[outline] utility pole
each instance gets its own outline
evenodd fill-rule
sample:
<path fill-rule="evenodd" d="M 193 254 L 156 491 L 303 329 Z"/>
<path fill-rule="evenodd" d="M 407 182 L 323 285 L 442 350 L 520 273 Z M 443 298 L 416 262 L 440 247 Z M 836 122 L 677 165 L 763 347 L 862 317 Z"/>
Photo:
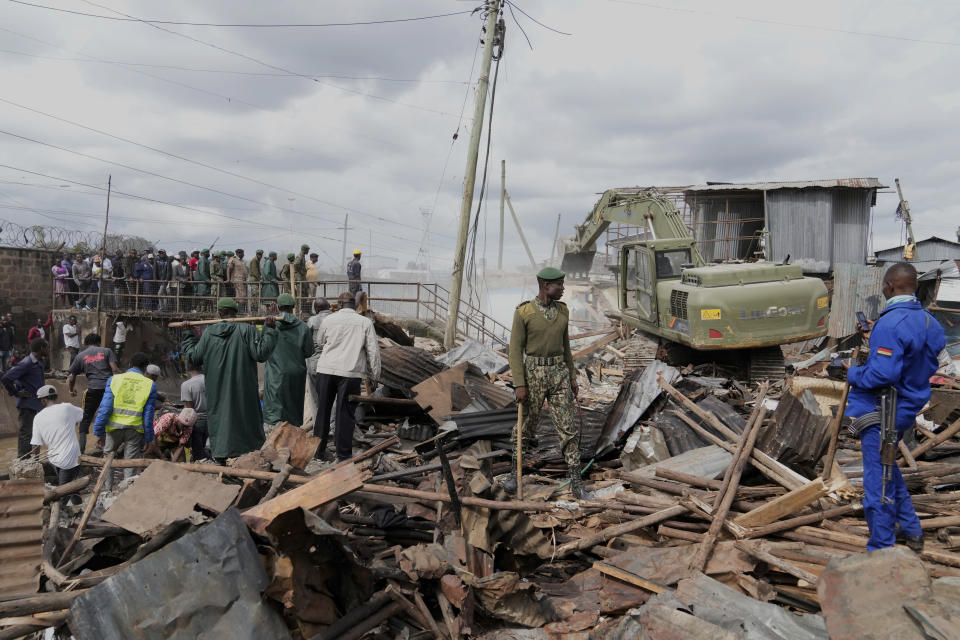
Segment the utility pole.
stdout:
<path fill-rule="evenodd" d="M 346 263 L 347 247 L 348 216 L 350 214 L 345 214 L 345 219 L 343 229 L 344 233 L 343 235 L 342 254 L 341 265 L 341 269 L 345 268 Z"/>
<path fill-rule="evenodd" d="M 519 235 L 533 270 L 537 272 L 537 266 L 524 234 L 518 218 L 513 207 L 511 200 L 508 193 L 505 193 L 506 201 L 515 224 Z"/>
<path fill-rule="evenodd" d="M 553 243 L 551 250 L 550 262 L 550 266 L 554 266 L 554 261 L 555 257 L 559 235 L 559 233 L 561 214 L 558 213 L 556 226 L 554 238 Z"/>
<path fill-rule="evenodd" d="M 444 347 L 449 350 L 455 347 L 457 322 L 459 310 L 468 233 L 471 214 L 478 159 L 478 155 L 494 45 L 497 33 L 497 20 L 502 0 L 488 0 L 486 7 L 488 13 L 485 25 L 483 38 L 484 46 L 480 73 L 477 86 L 476 100 L 465 174 L 464 190 L 460 213 L 458 234 L 455 252 L 444 338 Z"/>
<path fill-rule="evenodd" d="M 895 178 L 895 182 L 900 202 L 897 211 L 897 217 L 902 217 L 906 226 L 907 236 L 907 244 L 904 246 L 903 255 L 904 260 L 913 260 L 916 243 L 912 227 L 912 220 L 910 212 L 909 202 L 904 199 L 900 183 L 899 178 Z"/>
<path fill-rule="evenodd" d="M 102 296 L 103 292 L 103 279 L 104 265 L 107 258 L 105 249 L 106 245 L 109 216 L 109 211 L 112 182 L 112 175 L 108 175 L 108 187 L 106 203 L 105 221 L 100 253 L 101 261 L 101 266 L 98 278 L 97 311 L 97 325 L 101 338 L 101 346 L 106 346 L 107 336 Z"/>
<path fill-rule="evenodd" d="M 500 206 L 499 247 L 497 269 L 502 270 L 503 266 L 502 262 L 503 258 L 504 228 L 504 205 L 506 189 L 505 188 L 505 160 L 501 160 L 501 183 Z"/>

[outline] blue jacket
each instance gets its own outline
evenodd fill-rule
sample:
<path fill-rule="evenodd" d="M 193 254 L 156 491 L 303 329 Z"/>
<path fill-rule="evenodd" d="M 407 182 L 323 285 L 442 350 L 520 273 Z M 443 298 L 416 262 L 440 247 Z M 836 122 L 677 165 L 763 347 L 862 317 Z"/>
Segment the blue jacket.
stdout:
<path fill-rule="evenodd" d="M 43 407 L 42 403 L 36 397 L 36 393 L 45 383 L 43 365 L 32 352 L 4 374 L 1 381 L 3 385 L 13 397 L 22 391 L 30 392 L 30 397 L 22 398 L 18 397 L 16 405 L 19 408 L 27 408 L 39 412 Z"/>
<path fill-rule="evenodd" d="M 850 368 L 847 376 L 851 386 L 847 406 L 847 416 L 855 418 L 875 410 L 878 405 L 878 390 L 893 385 L 898 390 L 897 429 L 903 430 L 914 426 L 916 416 L 931 396 L 929 378 L 938 370 L 938 356 L 945 346 L 945 336 L 942 326 L 915 300 L 892 305 L 883 311 L 875 324 L 870 336 L 870 353 L 865 365 Z"/>
<path fill-rule="evenodd" d="M 154 265 L 147 260 L 144 260 L 137 264 L 132 275 L 135 278 L 142 280 L 154 280 Z"/>
<path fill-rule="evenodd" d="M 111 388 L 112 376 L 107 381 L 103 397 L 96 414 L 93 424 L 93 432 L 96 437 L 104 437 L 106 432 L 106 425 L 113 410 L 113 400 L 114 396 Z M 144 443 L 150 443 L 154 438 L 154 432 L 153 428 L 157 388 L 155 382 L 151 388 L 151 392 L 143 411 Z M 126 371 L 144 374 L 139 369 L 132 367 Z"/>

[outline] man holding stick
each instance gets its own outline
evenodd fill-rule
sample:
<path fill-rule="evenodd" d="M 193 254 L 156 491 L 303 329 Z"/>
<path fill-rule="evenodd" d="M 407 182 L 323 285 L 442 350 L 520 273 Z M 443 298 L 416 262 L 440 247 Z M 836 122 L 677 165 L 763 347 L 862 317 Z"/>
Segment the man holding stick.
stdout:
<path fill-rule="evenodd" d="M 893 546 L 899 533 L 910 548 L 918 552 L 923 548 L 922 529 L 900 471 L 896 464 L 889 465 L 889 478 L 884 478 L 884 465 L 881 455 L 881 413 L 879 407 L 881 393 L 895 398 L 894 410 L 890 412 L 890 420 L 895 422 L 897 442 L 915 423 L 915 417 L 931 396 L 929 378 L 938 368 L 938 355 L 945 345 L 944 331 L 937 321 L 923 309 L 916 297 L 917 271 L 909 263 L 897 263 L 887 270 L 882 285 L 886 305 L 873 327 L 861 327 L 870 342 L 869 356 L 864 366 L 851 366 L 847 375 L 850 386 L 846 415 L 853 420 L 849 430 L 860 438 L 863 460 L 864 515 L 870 530 L 867 551 Z"/>
<path fill-rule="evenodd" d="M 568 466 L 572 493 L 578 499 L 586 499 L 580 468 L 580 434 L 573 421 L 574 406 L 578 392 L 576 372 L 570 347 L 568 330 L 569 312 L 567 306 L 560 301 L 564 291 L 565 273 L 555 268 L 544 268 L 537 275 L 539 293 L 533 300 L 522 303 L 515 309 L 509 352 L 509 362 L 518 401 L 522 406 L 521 438 L 515 430 L 511 437 L 514 450 L 514 469 L 503 485 L 506 491 L 513 493 L 517 490 L 518 480 L 516 470 L 519 455 L 533 450 L 537 426 L 544 401 L 548 401 L 555 426 L 560 438 L 560 449 Z"/>

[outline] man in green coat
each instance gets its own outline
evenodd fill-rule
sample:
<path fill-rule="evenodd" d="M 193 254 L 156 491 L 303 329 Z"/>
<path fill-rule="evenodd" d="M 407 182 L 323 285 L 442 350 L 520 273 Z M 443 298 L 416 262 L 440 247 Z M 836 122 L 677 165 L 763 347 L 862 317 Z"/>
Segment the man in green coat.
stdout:
<path fill-rule="evenodd" d="M 278 297 L 277 304 L 283 318 L 277 325 L 277 345 L 265 365 L 264 378 L 263 409 L 264 420 L 268 425 L 285 421 L 296 426 L 302 426 L 306 378 L 306 359 L 313 355 L 314 345 L 312 332 L 308 326 L 293 314 L 295 300 L 290 294 L 284 293 Z"/>
<path fill-rule="evenodd" d="M 298 301 L 306 296 L 307 290 L 307 258 L 309 251 L 309 246 L 305 244 L 301 246 L 301 251 L 296 257 L 294 263 L 294 276 L 296 283 L 296 292 L 295 296 Z"/>
<path fill-rule="evenodd" d="M 208 283 L 210 279 L 209 249 L 204 248 L 201 252 L 197 263 L 197 267 L 193 275 L 193 279 L 197 283 L 194 287 L 194 294 L 198 297 L 205 297 L 210 295 L 210 287 Z M 196 308 L 202 309 L 208 308 L 207 301 L 201 300 Z"/>
<path fill-rule="evenodd" d="M 212 456 L 219 461 L 260 449 L 265 440 L 258 390 L 257 363 L 267 361 L 276 346 L 278 333 L 273 317 L 267 317 L 262 333 L 251 324 L 222 321 L 207 328 L 199 338 L 189 331 L 182 340 L 181 350 L 185 359 L 204 368 L 208 427 Z M 221 298 L 217 304 L 218 314 L 223 321 L 237 317 L 238 304 L 231 298 Z"/>
<path fill-rule="evenodd" d="M 564 273 L 557 268 L 545 268 L 537 274 L 539 293 L 534 299 L 518 305 L 514 314 L 509 351 L 509 362 L 517 399 L 523 406 L 522 438 L 518 438 L 515 429 L 511 439 L 514 450 L 514 464 L 510 476 L 503 486 L 510 493 L 517 490 L 516 463 L 519 451 L 531 451 L 535 442 L 537 425 L 545 399 L 549 404 L 554 424 L 560 438 L 560 449 L 568 466 L 572 493 L 578 499 L 586 499 L 580 468 L 580 433 L 574 423 L 575 401 L 578 392 L 577 375 L 569 344 L 568 330 L 569 312 L 567 306 L 560 300 L 564 291 Z"/>
<path fill-rule="evenodd" d="M 262 278 L 263 283 L 261 294 L 261 300 L 265 304 L 274 299 L 278 296 L 279 292 L 277 283 L 278 279 L 276 264 L 277 254 L 275 251 L 271 251 L 268 256 L 263 265 Z"/>
<path fill-rule="evenodd" d="M 264 251 L 262 249 L 258 249 L 255 256 L 250 260 L 248 270 L 248 288 L 251 301 L 251 309 L 259 309 L 261 293 L 262 274 L 261 263 Z"/>
<path fill-rule="evenodd" d="M 213 257 L 210 267 L 210 280 L 213 281 L 211 295 L 215 298 L 219 299 L 222 295 L 224 291 L 224 287 L 222 284 L 225 278 L 225 274 L 223 262 L 224 252 L 217 252 Z"/>
<path fill-rule="evenodd" d="M 294 263 L 296 256 L 292 253 L 287 253 L 287 262 L 281 267 L 280 276 L 281 289 L 285 292 L 294 295 L 294 291 L 291 286 L 291 279 L 296 279 Z"/>

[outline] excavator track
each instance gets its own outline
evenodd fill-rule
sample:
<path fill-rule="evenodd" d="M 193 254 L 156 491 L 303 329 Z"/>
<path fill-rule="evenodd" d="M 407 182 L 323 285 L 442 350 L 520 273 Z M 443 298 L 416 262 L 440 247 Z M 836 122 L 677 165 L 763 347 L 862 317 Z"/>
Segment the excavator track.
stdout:
<path fill-rule="evenodd" d="M 772 346 L 763 348 L 751 349 L 747 351 L 747 377 L 752 382 L 761 382 L 765 380 L 782 380 L 785 375 L 785 362 L 782 350 L 779 346 Z"/>
<path fill-rule="evenodd" d="M 782 380 L 785 375 L 785 363 L 783 353 L 780 347 L 776 346 L 753 349 L 741 349 L 717 351 L 699 351 L 675 342 L 663 340 L 657 356 L 672 366 L 679 367 L 691 364 L 695 366 L 712 363 L 716 366 L 715 375 L 741 377 L 755 383 L 767 380 Z"/>

